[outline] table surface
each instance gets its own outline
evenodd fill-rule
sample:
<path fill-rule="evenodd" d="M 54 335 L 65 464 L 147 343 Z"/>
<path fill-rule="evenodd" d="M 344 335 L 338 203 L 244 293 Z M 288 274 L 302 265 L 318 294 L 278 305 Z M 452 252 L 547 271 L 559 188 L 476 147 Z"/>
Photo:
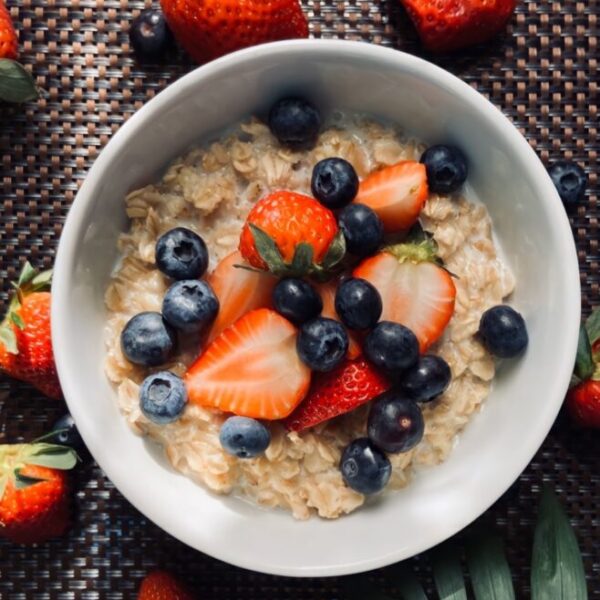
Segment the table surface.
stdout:
<path fill-rule="evenodd" d="M 149 99 L 194 65 L 181 58 L 172 64 L 141 69 L 131 57 L 127 31 L 132 18 L 151 2 L 118 0 L 11 0 L 7 1 L 20 32 L 21 61 L 30 66 L 45 94 L 38 102 L 19 107 L 0 106 L 1 193 L 0 198 L 0 261 L 1 299 L 5 306 L 9 284 L 26 258 L 39 267 L 52 265 L 63 221 L 78 188 L 98 153 L 121 124 Z M 513 120 L 545 163 L 561 158 L 574 159 L 588 171 L 590 186 L 584 202 L 569 213 L 579 253 L 584 313 L 598 303 L 599 275 L 597 170 L 598 0 L 521 1 L 506 35 L 485 46 L 442 59 L 429 56 L 421 49 L 398 0 L 303 0 L 313 37 L 356 39 L 398 48 L 435 61 L 479 90 Z M 30 549 L 0 542 L 0 600 L 108 599 L 115 600 L 134 598 L 143 574 L 155 567 L 169 568 L 195 586 L 201 600 L 268 599 L 277 600 L 343 598 L 339 579 L 290 579 L 247 572 L 219 562 L 189 548 L 164 533 L 135 510 L 94 465 L 86 465 L 74 477 L 77 517 L 68 536 Z M 519 598 L 527 598 L 532 532 L 540 486 L 547 482 L 556 489 L 572 521 L 583 552 L 591 599 L 600 599 L 600 449 L 598 433 L 576 431 L 562 414 L 538 453 L 515 485 L 481 518 L 504 536 Z M 24 384 L 4 379 L 0 381 L 0 442 L 14 442 L 39 436 L 66 410 L 62 403 L 49 401 Z M 415 570 L 427 576 L 428 560 L 420 556 L 410 561 Z"/>

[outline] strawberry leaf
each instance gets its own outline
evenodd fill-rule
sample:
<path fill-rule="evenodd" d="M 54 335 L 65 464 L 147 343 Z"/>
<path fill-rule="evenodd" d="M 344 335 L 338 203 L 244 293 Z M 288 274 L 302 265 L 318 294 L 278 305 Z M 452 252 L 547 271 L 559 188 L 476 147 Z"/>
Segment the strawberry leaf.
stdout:
<path fill-rule="evenodd" d="M 4 346 L 7 352 L 11 354 L 18 354 L 18 350 L 16 336 L 14 331 L 9 323 L 5 323 L 0 326 L 0 341 Z"/>
<path fill-rule="evenodd" d="M 29 476 L 23 474 L 21 469 L 14 469 L 15 487 L 17 489 L 24 489 L 31 486 L 35 484 L 46 480 L 42 478 L 33 477 Z"/>
<path fill-rule="evenodd" d="M 51 269 L 39 273 L 32 279 L 31 283 L 34 291 L 38 291 L 49 288 L 51 284 L 53 274 L 53 270 Z"/>
<path fill-rule="evenodd" d="M 421 585 L 412 570 L 403 562 L 392 565 L 383 572 L 389 575 L 394 586 L 399 589 L 402 600 L 427 600 L 427 597 Z"/>
<path fill-rule="evenodd" d="M 467 600 L 465 585 L 457 549 L 448 544 L 445 544 L 435 550 L 431 555 L 431 559 L 434 579 L 436 587 L 440 600 Z"/>
<path fill-rule="evenodd" d="M 23 320 L 18 313 L 14 312 L 10 312 L 9 316 L 11 320 L 20 330 L 24 330 L 25 328 L 25 324 Z"/>
<path fill-rule="evenodd" d="M 333 239 L 321 264 L 322 268 L 325 270 L 330 270 L 339 264 L 343 259 L 346 253 L 346 243 L 342 232 L 340 230 Z"/>
<path fill-rule="evenodd" d="M 32 445 L 27 455 L 26 460 L 27 464 L 29 464 L 62 470 L 68 470 L 73 468 L 77 463 L 79 459 L 76 452 L 72 449 L 66 446 L 55 444 L 40 443 Z"/>
<path fill-rule="evenodd" d="M 498 536 L 490 536 L 474 538 L 467 545 L 466 552 L 471 581 L 476 600 L 514 600 L 515 598 L 510 569 L 504 554 L 502 541 Z"/>
<path fill-rule="evenodd" d="M 20 103 L 36 99 L 38 98 L 39 94 L 32 75 L 18 62 L 8 59 L 0 59 L 0 100 L 15 103 Z"/>
<path fill-rule="evenodd" d="M 311 269 L 313 257 L 313 249 L 310 244 L 302 242 L 296 246 L 293 259 L 290 267 L 292 273 L 298 276 L 302 276 L 308 273 Z"/>
<path fill-rule="evenodd" d="M 593 375 L 595 368 L 590 341 L 587 331 L 583 323 L 580 328 L 576 359 L 575 368 L 575 375 L 581 380 L 587 380 Z"/>
<path fill-rule="evenodd" d="M 585 322 L 585 327 L 588 334 L 589 339 L 592 346 L 600 339 L 600 308 L 596 308 L 592 312 Z"/>
<path fill-rule="evenodd" d="M 28 261 L 26 261 L 23 266 L 17 282 L 17 287 L 21 288 L 32 281 L 36 275 L 36 271 Z"/>
<path fill-rule="evenodd" d="M 531 600 L 587 600 L 588 596 L 582 559 L 574 532 L 554 492 L 548 488 L 543 489 L 534 538 L 531 574 Z"/>
<path fill-rule="evenodd" d="M 250 230 L 252 234 L 257 252 L 267 265 L 270 271 L 275 274 L 283 272 L 286 266 L 279 249 L 272 238 L 268 234 L 252 223 L 249 223 Z"/>

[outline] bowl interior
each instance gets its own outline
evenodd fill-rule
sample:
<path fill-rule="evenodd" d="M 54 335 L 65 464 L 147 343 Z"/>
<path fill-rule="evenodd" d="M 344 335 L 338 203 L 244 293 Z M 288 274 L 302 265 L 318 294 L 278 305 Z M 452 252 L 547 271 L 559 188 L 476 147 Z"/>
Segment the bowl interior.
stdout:
<path fill-rule="evenodd" d="M 477 517 L 506 490 L 529 461 L 547 433 L 560 406 L 572 366 L 579 318 L 579 287 L 574 246 L 563 208 L 541 164 L 518 132 L 485 99 L 458 80 L 430 64 L 401 53 L 359 43 L 308 41 L 280 43 L 248 50 L 210 64 L 188 75 L 155 98 L 126 123 L 99 157 L 81 189 L 66 223 L 57 258 L 52 315 L 56 358 L 67 401 L 88 446 L 107 475 L 133 504 L 167 531 L 197 549 L 240 566 L 271 573 L 294 575 L 335 575 L 365 570 L 406 558 L 444 540 Z M 413 483 L 401 492 L 387 494 L 352 515 L 330 523 L 317 519 L 296 523 L 287 513 L 261 509 L 233 497 L 218 498 L 170 469 L 162 456 L 130 431 L 118 411 L 113 390 L 103 374 L 104 289 L 117 259 L 116 238 L 127 226 L 123 198 L 128 191 L 157 179 L 168 163 L 192 145 L 215 138 L 220 131 L 250 114 L 263 114 L 273 99 L 294 91 L 310 97 L 326 112 L 333 108 L 370 113 L 397 123 L 427 142 L 453 142 L 465 150 L 470 160 L 469 194 L 482 200 L 490 211 L 498 240 L 518 282 L 513 302 L 526 317 L 531 341 L 524 359 L 501 367 L 489 399 L 465 430 L 449 459 L 442 465 L 419 472 Z"/>

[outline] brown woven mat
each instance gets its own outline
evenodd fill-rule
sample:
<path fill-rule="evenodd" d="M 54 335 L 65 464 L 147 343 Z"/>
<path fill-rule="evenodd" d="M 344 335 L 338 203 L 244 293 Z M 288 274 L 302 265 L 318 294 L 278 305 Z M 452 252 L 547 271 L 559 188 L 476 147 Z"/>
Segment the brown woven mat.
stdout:
<path fill-rule="evenodd" d="M 31 67 L 47 96 L 37 103 L 15 108 L 0 106 L 1 196 L 0 211 L 0 276 L 3 302 L 21 261 L 26 258 L 38 266 L 51 266 L 64 218 L 80 184 L 96 156 L 115 130 L 146 101 L 192 66 L 186 63 L 142 70 L 131 59 L 127 30 L 132 17 L 151 2 L 120 0 L 20 0 L 18 7 L 9 0 L 13 17 L 20 27 L 21 60 Z M 599 281 L 597 155 L 597 21 L 600 11 L 595 0 L 526 1 L 519 6 L 508 33 L 502 40 L 439 62 L 487 96 L 515 122 L 544 161 L 572 157 L 585 166 L 590 178 L 590 191 L 584 203 L 570 213 L 579 251 L 584 311 L 598 303 Z M 194 584 L 203 600 L 274 600 L 343 598 L 337 580 L 295 580 L 250 573 L 223 564 L 190 549 L 168 536 L 134 510 L 94 466 L 87 466 L 76 477 L 78 518 L 68 537 L 28 550 L 0 542 L 0 600 L 133 599 L 142 575 L 155 566 L 170 568 Z M 485 517 L 505 536 L 520 598 L 527 598 L 532 521 L 541 483 L 548 482 L 556 487 L 571 517 L 583 550 L 591 597 L 600 599 L 600 435 L 574 431 L 562 416 L 525 473 Z M 304 0 L 314 37 L 338 37 L 380 43 L 423 55 L 396 0 Z M 0 440 L 15 441 L 40 435 L 64 410 L 64 405 L 46 400 L 26 386 L 4 379 L 0 384 Z M 416 558 L 412 563 L 418 571 L 424 562 Z"/>

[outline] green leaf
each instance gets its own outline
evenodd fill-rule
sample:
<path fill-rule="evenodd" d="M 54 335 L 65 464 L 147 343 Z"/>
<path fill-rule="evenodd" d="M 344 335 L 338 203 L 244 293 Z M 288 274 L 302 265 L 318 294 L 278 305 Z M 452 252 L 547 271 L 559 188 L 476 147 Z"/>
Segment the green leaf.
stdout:
<path fill-rule="evenodd" d="M 343 234 L 340 229 L 333 239 L 321 264 L 321 267 L 326 270 L 330 270 L 339 264 L 346 254 L 346 243 Z"/>
<path fill-rule="evenodd" d="M 584 325 L 581 323 L 580 328 L 576 359 L 575 368 L 575 375 L 582 380 L 587 380 L 592 376 L 595 370 L 595 366 L 593 360 L 591 346 L 587 331 Z"/>
<path fill-rule="evenodd" d="M 534 538 L 531 574 L 531 600 L 587 600 L 588 596 L 582 559 L 574 532 L 554 492 L 546 486 L 542 494 Z"/>
<path fill-rule="evenodd" d="M 457 549 L 448 544 L 444 544 L 431 553 L 431 560 L 435 584 L 440 600 L 467 600 L 465 585 Z"/>
<path fill-rule="evenodd" d="M 347 600 L 391 600 L 391 598 L 385 594 L 374 585 L 363 575 L 357 575 L 353 576 L 345 577 L 339 581 L 344 592 L 344 595 Z"/>
<path fill-rule="evenodd" d="M 280 253 L 279 249 L 272 238 L 258 227 L 250 222 L 249 225 L 254 241 L 256 249 L 269 268 L 269 270 L 276 274 L 285 270 L 286 266 Z"/>
<path fill-rule="evenodd" d="M 35 277 L 37 272 L 27 260 L 23 266 L 17 282 L 17 287 L 22 287 L 32 281 Z"/>
<path fill-rule="evenodd" d="M 42 478 L 33 477 L 22 474 L 21 469 L 15 469 L 14 473 L 15 477 L 15 489 L 24 489 L 31 486 L 35 484 L 46 480 Z"/>
<path fill-rule="evenodd" d="M 78 462 L 78 457 L 76 452 L 72 449 L 66 446 L 55 444 L 40 443 L 32 445 L 32 449 L 25 461 L 29 464 L 47 467 L 62 470 L 68 470 L 73 468 Z"/>
<path fill-rule="evenodd" d="M 18 313 L 14 312 L 10 312 L 10 318 L 13 323 L 21 330 L 25 329 L 25 324 L 23 320 Z"/>
<path fill-rule="evenodd" d="M 399 589 L 401 600 L 427 600 L 427 597 L 422 587 L 414 573 L 405 562 L 390 565 L 384 572 L 394 586 Z"/>
<path fill-rule="evenodd" d="M 18 354 L 18 350 L 16 336 L 12 328 L 9 324 L 4 324 L 0 326 L 0 341 L 4 346 L 9 354 Z"/>
<path fill-rule="evenodd" d="M 18 62 L 8 59 L 0 59 L 0 99 L 7 102 L 20 103 L 36 99 L 38 98 L 39 94 L 33 78 L 29 72 Z"/>
<path fill-rule="evenodd" d="M 585 328 L 586 328 L 591 345 L 600 339 L 600 308 L 596 308 L 592 312 L 585 322 Z"/>
<path fill-rule="evenodd" d="M 502 541 L 497 535 L 473 538 L 467 545 L 466 550 L 467 561 L 472 585 L 476 600 L 515 600 L 513 585 L 509 566 L 504 553 Z"/>
<path fill-rule="evenodd" d="M 308 273 L 312 265 L 313 257 L 313 249 L 310 244 L 302 242 L 297 245 L 295 250 L 293 259 L 291 265 L 291 271 L 297 276 L 302 276 Z"/>
<path fill-rule="evenodd" d="M 51 269 L 39 273 L 32 279 L 31 283 L 33 291 L 38 291 L 50 289 L 53 275 L 53 270 Z"/>

